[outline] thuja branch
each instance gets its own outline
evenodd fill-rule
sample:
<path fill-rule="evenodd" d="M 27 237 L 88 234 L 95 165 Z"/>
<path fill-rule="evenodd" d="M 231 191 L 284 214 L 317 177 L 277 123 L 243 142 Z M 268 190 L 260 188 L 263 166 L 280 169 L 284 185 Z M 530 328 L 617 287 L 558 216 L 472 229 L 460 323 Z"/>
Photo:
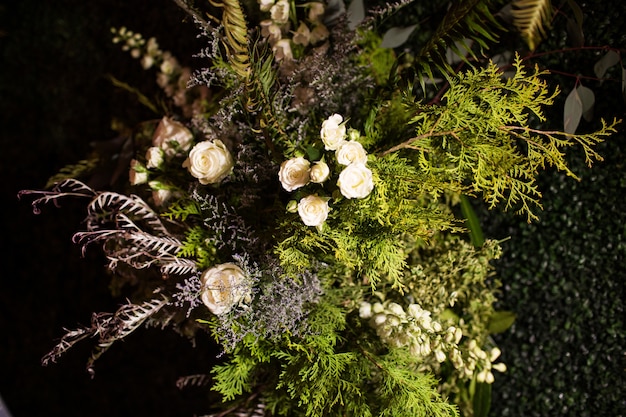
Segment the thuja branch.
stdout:
<path fill-rule="evenodd" d="M 451 136 L 459 140 L 458 134 L 464 129 L 455 129 L 457 130 L 452 130 L 440 132 L 431 132 L 415 136 L 397 145 L 392 147 L 385 151 L 380 154 L 381 157 L 388 155 L 388 154 L 396 152 L 402 149 L 410 149 L 428 152 L 429 150 L 424 148 L 413 145 L 414 142 L 423 139 L 432 137 L 447 136 Z"/>

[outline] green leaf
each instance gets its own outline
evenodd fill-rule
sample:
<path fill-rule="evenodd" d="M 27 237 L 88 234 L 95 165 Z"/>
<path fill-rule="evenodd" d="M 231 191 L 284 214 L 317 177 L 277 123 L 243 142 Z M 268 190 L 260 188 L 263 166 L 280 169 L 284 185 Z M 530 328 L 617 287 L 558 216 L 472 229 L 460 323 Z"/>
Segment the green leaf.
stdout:
<path fill-rule="evenodd" d="M 487 417 L 489 413 L 491 404 L 492 390 L 492 385 L 490 384 L 471 381 L 475 384 L 474 386 L 472 398 L 472 402 L 474 417 Z"/>
<path fill-rule="evenodd" d="M 478 248 L 483 246 L 485 240 L 480 223 L 476 214 L 471 205 L 470 201 L 465 195 L 461 195 L 461 208 L 463 216 L 466 218 L 466 225 L 469 230 L 471 240 L 473 245 Z"/>
<path fill-rule="evenodd" d="M 488 324 L 488 330 L 490 334 L 501 333 L 505 331 L 511 327 L 515 320 L 516 316 L 513 312 L 507 311 L 496 311 L 491 317 Z"/>

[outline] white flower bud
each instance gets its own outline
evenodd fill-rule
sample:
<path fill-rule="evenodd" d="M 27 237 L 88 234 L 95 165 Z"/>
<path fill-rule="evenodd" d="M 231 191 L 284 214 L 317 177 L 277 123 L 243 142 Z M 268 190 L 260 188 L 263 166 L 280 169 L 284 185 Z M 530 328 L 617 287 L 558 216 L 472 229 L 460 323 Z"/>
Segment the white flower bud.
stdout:
<path fill-rule="evenodd" d="M 164 153 L 162 149 L 156 146 L 152 146 L 147 149 L 145 157 L 146 159 L 146 168 L 159 168 L 163 165 L 164 159 Z"/>
<path fill-rule="evenodd" d="M 330 168 L 326 163 L 322 161 L 318 161 L 312 166 L 310 173 L 310 178 L 311 182 L 316 183 L 323 183 L 329 178 L 330 174 Z"/>
<path fill-rule="evenodd" d="M 270 7 L 270 15 L 273 21 L 279 24 L 284 24 L 288 22 L 289 18 L 289 12 L 290 6 L 288 0 L 280 0 Z"/>
<path fill-rule="evenodd" d="M 500 372 L 506 372 L 507 368 L 505 364 L 503 363 L 492 364 L 492 369 L 494 369 Z"/>
<path fill-rule="evenodd" d="M 336 150 L 345 141 L 346 133 L 346 128 L 344 124 L 342 124 L 343 118 L 340 114 L 334 114 L 322 123 L 320 135 L 326 150 Z"/>
<path fill-rule="evenodd" d="M 387 305 L 387 310 L 391 313 L 399 317 L 403 317 L 406 315 L 404 309 L 399 304 L 392 302 Z"/>
<path fill-rule="evenodd" d="M 134 159 L 130 160 L 129 179 L 131 185 L 138 185 L 146 183 L 148 180 L 148 173 L 143 165 L 138 161 Z"/>
<path fill-rule="evenodd" d="M 446 356 L 444 352 L 441 350 L 437 350 L 433 353 L 435 353 L 436 360 L 440 363 L 442 363 L 446 360 Z"/>
<path fill-rule="evenodd" d="M 366 302 L 362 302 L 359 309 L 359 316 L 363 319 L 368 319 L 372 317 L 372 306 L 370 303 Z"/>

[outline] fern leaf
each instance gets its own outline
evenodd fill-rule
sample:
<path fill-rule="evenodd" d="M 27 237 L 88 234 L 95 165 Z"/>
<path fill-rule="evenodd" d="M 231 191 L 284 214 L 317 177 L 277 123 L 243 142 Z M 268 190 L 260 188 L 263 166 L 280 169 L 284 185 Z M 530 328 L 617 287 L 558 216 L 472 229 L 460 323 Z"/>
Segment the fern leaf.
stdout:
<path fill-rule="evenodd" d="M 95 329 L 94 333 L 99 335 L 98 345 L 89 358 L 87 365 L 88 372 L 93 376 L 94 374 L 94 364 L 97 359 L 112 346 L 115 341 L 122 339 L 133 332 L 142 325 L 145 321 L 156 313 L 169 303 L 168 297 L 163 296 L 145 302 L 140 305 L 132 304 L 127 304 L 118 309 L 114 315 L 94 315 L 92 329 Z M 101 316 L 104 317 L 103 323 L 98 322 Z"/>
<path fill-rule="evenodd" d="M 495 33 L 502 28 L 490 11 L 489 7 L 492 2 L 488 0 L 470 0 L 466 1 L 452 1 L 450 7 L 433 35 L 416 56 L 418 78 L 423 89 L 425 84 L 424 73 L 430 78 L 434 78 L 433 70 L 437 70 L 448 79 L 455 71 L 446 60 L 446 52 L 448 47 L 458 42 L 462 44 L 471 41 L 475 42 L 481 50 L 488 49 L 488 42 L 495 42 L 497 38 Z M 469 48 L 465 48 L 471 56 L 475 57 L 473 51 Z M 468 61 L 462 54 L 461 59 Z"/>
<path fill-rule="evenodd" d="M 98 194 L 93 189 L 80 181 L 73 179 L 66 179 L 53 187 L 51 191 L 39 190 L 23 190 L 18 193 L 17 197 L 20 199 L 26 195 L 34 195 L 42 196 L 37 198 L 31 203 L 32 209 L 34 214 L 40 214 L 41 212 L 40 206 L 51 203 L 58 207 L 58 199 L 66 197 L 85 197 L 94 198 Z"/>
<path fill-rule="evenodd" d="M 549 25 L 552 13 L 552 6 L 550 0 L 515 0 L 512 4 L 512 9 L 511 13 L 513 17 L 513 21 L 515 26 L 526 42 L 530 50 L 535 50 L 538 44 L 546 35 L 544 25 Z"/>
<path fill-rule="evenodd" d="M 232 68 L 241 78 L 246 79 L 250 71 L 250 60 L 248 46 L 247 23 L 239 0 L 225 0 L 221 2 L 216 2 L 209 0 L 212 5 L 223 9 L 222 18 L 222 25 L 224 26 L 225 38 L 223 42 L 227 52 L 227 56 Z"/>

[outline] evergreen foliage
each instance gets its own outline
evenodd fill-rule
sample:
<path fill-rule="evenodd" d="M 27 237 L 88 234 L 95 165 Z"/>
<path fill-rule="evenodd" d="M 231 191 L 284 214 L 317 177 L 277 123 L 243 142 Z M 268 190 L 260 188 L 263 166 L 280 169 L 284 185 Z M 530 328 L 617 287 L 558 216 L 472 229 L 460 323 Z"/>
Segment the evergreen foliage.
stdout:
<path fill-rule="evenodd" d="M 209 67 L 187 76 L 172 57 L 135 35 L 125 37 L 126 46 L 149 63 L 160 61 L 158 81 L 181 113 L 162 117 L 169 132 L 160 123 L 129 169 L 131 187 L 126 192 L 98 191 L 75 179 L 63 180 L 48 191 L 24 191 L 20 195 L 35 195 L 34 207 L 70 196 L 88 198 L 86 231 L 74 235 L 79 244 L 102 243 L 109 269 L 136 287 L 136 301 L 110 317 L 97 316 L 91 327 L 70 331 L 51 355 L 53 359 L 87 334 L 102 336 L 88 367 L 115 341 L 124 338 L 144 322 L 169 326 L 193 338 L 208 332 L 221 347 L 224 361 L 211 368 L 209 382 L 224 402 L 214 408 L 227 414 L 249 409 L 285 416 L 473 416 L 488 408 L 492 370 L 504 371 L 493 335 L 509 326 L 511 314 L 495 310 L 500 283 L 493 275 L 492 261 L 500 257 L 500 243 L 490 239 L 475 245 L 468 242 L 464 220 L 456 215 L 456 202 L 468 195 L 479 195 L 490 209 L 502 204 L 535 221 L 542 197 L 535 181 L 539 171 L 552 166 L 575 178 L 564 154 L 566 147 L 581 146 L 588 165 L 601 158 L 594 147 L 617 129 L 617 118 L 586 134 L 541 130 L 545 107 L 552 105 L 559 90 L 550 92 L 538 67 L 528 70 L 517 54 L 511 64 L 515 71 L 507 77 L 496 64 L 478 57 L 496 38 L 492 3 L 481 1 L 451 1 L 436 31 L 407 68 L 392 51 L 384 51 L 373 21 L 405 3 L 377 10 L 353 30 L 342 12 L 331 18 L 332 5 L 283 0 L 253 13 L 237 0 L 211 1 L 208 22 L 191 2 L 178 1 L 194 17 L 210 44 L 202 53 Z M 448 81 L 435 100 L 426 101 L 424 76 L 418 76 L 424 96 L 406 78 L 413 70 L 433 78 L 436 71 Z M 456 72 L 444 58 L 445 50 L 462 55 L 465 48 L 473 62 L 465 72 Z M 205 89 L 205 96 L 187 96 L 186 83 Z M 361 64 L 384 57 L 373 70 Z M 210 105 L 204 100 L 212 88 L 215 92 Z M 464 39 L 476 41 L 475 53 Z M 259 13 L 268 19 L 253 19 Z"/>

